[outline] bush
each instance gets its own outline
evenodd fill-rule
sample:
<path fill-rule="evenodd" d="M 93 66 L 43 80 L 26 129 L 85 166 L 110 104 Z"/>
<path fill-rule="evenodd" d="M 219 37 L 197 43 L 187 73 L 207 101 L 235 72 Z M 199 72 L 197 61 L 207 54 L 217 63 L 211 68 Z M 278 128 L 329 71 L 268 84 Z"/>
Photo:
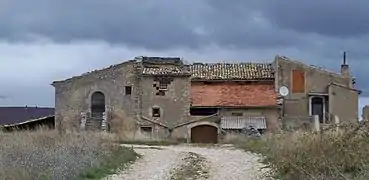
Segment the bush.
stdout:
<path fill-rule="evenodd" d="M 250 151 L 260 153 L 266 157 L 262 160 L 270 166 L 271 170 L 275 177 L 285 179 L 354 179 L 356 180 L 369 178 L 369 139 L 369 129 L 368 125 L 364 124 L 360 126 L 343 128 L 339 131 L 329 130 L 319 133 L 315 133 L 297 132 L 266 136 L 259 140 L 248 140 L 240 139 L 234 142 L 237 147 Z"/>
<path fill-rule="evenodd" d="M 122 155 L 122 157 L 118 158 L 120 163 L 131 161 L 135 159 L 137 154 L 132 150 L 123 148 L 114 144 L 108 139 L 98 134 L 85 132 L 83 133 L 71 133 L 62 135 L 58 135 L 56 131 L 38 131 L 34 132 L 22 132 L 0 133 L 0 175 L 1 179 L 27 180 L 28 179 L 51 179 L 55 180 L 62 179 L 75 179 L 78 177 L 88 179 L 91 174 L 91 178 L 98 177 L 96 174 L 92 176 L 93 172 L 97 172 L 102 165 L 104 169 L 116 167 L 118 166 L 108 166 L 109 160 L 112 156 Z M 108 173 L 108 169 L 103 172 L 98 172 L 101 177 L 103 173 Z M 116 162 L 116 164 L 121 165 Z"/>

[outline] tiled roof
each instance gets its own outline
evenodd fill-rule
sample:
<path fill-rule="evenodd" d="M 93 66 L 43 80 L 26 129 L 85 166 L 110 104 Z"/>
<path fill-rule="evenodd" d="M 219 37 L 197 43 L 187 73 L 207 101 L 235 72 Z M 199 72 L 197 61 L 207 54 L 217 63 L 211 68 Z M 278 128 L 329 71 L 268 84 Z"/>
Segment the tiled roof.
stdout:
<path fill-rule="evenodd" d="M 274 78 L 274 70 L 272 64 L 268 63 L 218 63 L 208 64 L 196 63 L 190 66 L 193 80 L 194 79 L 215 80 L 251 80 L 266 79 L 270 79 Z"/>
<path fill-rule="evenodd" d="M 157 67 L 143 68 L 143 74 L 148 75 L 186 75 L 190 76 L 190 71 L 187 69 L 183 67 L 168 66 L 164 66 L 162 67 Z"/>
<path fill-rule="evenodd" d="M 24 122 L 33 119 L 35 119 L 52 115 L 54 115 L 54 108 L 33 107 L 32 107 L 0 107 L 0 125 L 6 125 L 11 124 Z"/>
<path fill-rule="evenodd" d="M 141 59 L 143 68 L 142 73 L 146 75 L 187 75 L 189 76 L 190 74 L 188 66 L 184 65 L 183 61 L 180 58 L 176 57 L 140 57 Z"/>
<path fill-rule="evenodd" d="M 228 83 L 216 83 L 206 84 L 198 82 L 191 82 L 191 100 L 192 106 L 200 106 L 207 107 L 211 106 L 230 107 L 245 107 L 252 106 L 250 107 L 271 106 L 277 106 L 277 94 L 274 89 L 274 84 L 238 84 L 230 82 Z"/>

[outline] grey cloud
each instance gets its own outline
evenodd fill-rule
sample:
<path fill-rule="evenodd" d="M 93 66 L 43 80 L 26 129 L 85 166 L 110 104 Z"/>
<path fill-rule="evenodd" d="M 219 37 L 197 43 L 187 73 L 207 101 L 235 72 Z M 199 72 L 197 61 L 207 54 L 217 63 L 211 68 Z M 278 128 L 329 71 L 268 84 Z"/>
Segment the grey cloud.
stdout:
<path fill-rule="evenodd" d="M 228 1 L 218 0 L 162 0 L 158 1 L 108 0 L 103 1 L 95 0 L 35 0 L 31 1 L 17 0 L 0 0 L 0 40 L 8 41 L 13 48 L 7 49 L 0 44 L 0 53 L 5 61 L 20 61 L 9 65 L 7 69 L 2 69 L 7 63 L 2 60 L 0 64 L 0 81 L 8 81 L 16 88 L 21 84 L 29 86 L 46 87 L 45 93 L 35 87 L 29 89 L 42 97 L 47 91 L 49 99 L 42 102 L 53 101 L 52 87 L 48 85 L 52 80 L 69 77 L 75 75 L 140 55 L 181 56 L 191 61 L 206 60 L 212 61 L 221 60 L 240 60 L 244 61 L 261 59 L 271 61 L 276 53 L 303 60 L 307 63 L 321 66 L 338 71 L 342 60 L 342 51 L 348 51 L 348 60 L 357 79 L 358 87 L 364 91 L 364 96 L 369 96 L 369 83 L 367 79 L 368 74 L 366 69 L 369 65 L 369 54 L 364 53 L 369 45 L 369 27 L 366 1 L 358 0 L 354 3 L 342 0 L 330 0 L 322 1 L 312 0 L 308 2 L 284 0 L 273 1 L 241 0 Z M 53 41 L 46 43 L 50 45 L 36 44 L 40 37 L 49 37 Z M 28 99 L 22 95 L 18 100 L 10 102 L 34 102 L 38 98 Z M 11 68 L 21 69 L 22 73 L 15 73 Z M 76 43 L 78 41 L 87 41 L 89 45 Z M 108 44 L 103 46 L 95 41 L 102 41 Z M 203 49 L 216 45 L 216 48 Z M 14 91 L 14 96 L 21 92 Z M 12 89 L 5 89 L 10 93 Z M 10 78 L 15 79 L 11 83 Z"/>
<path fill-rule="evenodd" d="M 271 22 L 275 23 L 278 27 L 296 30 L 297 32 L 316 33 L 327 36 L 340 37 L 344 38 L 351 37 L 356 37 L 368 34 L 369 32 L 369 1 L 363 0 L 350 1 L 344 0 L 326 0 L 322 1 L 318 0 L 302 1 L 280 0 L 276 1 L 260 1 L 257 7 L 261 9 Z"/>
<path fill-rule="evenodd" d="M 59 43 L 67 43 L 78 40 L 103 40 L 110 43 L 125 44 L 132 46 L 154 49 L 163 49 L 179 47 L 189 47 L 194 49 L 214 43 L 226 46 L 234 46 L 240 48 L 255 47 L 266 48 L 276 46 L 290 46 L 307 43 L 304 38 L 293 32 L 276 29 L 271 31 L 269 20 L 260 18 L 258 23 L 253 17 L 257 11 L 251 6 L 244 6 L 228 4 L 220 4 L 203 0 L 175 1 L 164 0 L 160 1 L 137 1 L 129 0 L 125 1 L 115 0 L 100 1 L 96 0 L 82 0 L 78 1 L 68 0 L 61 1 L 55 0 L 36 0 L 32 1 L 14 0 L 8 2 L 0 12 L 0 38 L 14 42 L 33 41 L 33 35 L 46 36 Z M 202 29 L 200 34 L 196 29 Z"/>

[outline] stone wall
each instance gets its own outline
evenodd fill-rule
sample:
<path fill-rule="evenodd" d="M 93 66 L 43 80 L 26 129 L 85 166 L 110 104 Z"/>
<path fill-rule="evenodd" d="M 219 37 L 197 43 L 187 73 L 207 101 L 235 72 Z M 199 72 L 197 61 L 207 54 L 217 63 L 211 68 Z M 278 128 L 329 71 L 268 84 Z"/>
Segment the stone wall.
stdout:
<path fill-rule="evenodd" d="M 81 116 L 81 112 L 86 112 L 90 111 L 91 100 L 91 96 L 94 92 L 101 91 L 105 96 L 105 107 L 110 114 L 108 115 L 113 118 L 110 121 L 111 125 L 109 126 L 115 131 L 121 131 L 121 128 L 129 121 L 133 121 L 137 112 L 137 101 L 138 97 L 135 93 L 137 81 L 137 76 L 135 75 L 136 67 L 136 62 L 130 61 L 118 65 L 94 72 L 78 77 L 74 77 L 62 82 L 54 82 L 53 84 L 55 88 L 55 108 L 56 128 L 60 130 L 71 130 L 71 131 L 79 129 Z M 132 94 L 128 95 L 125 95 L 125 86 L 132 86 Z"/>
<path fill-rule="evenodd" d="M 274 64 L 276 70 L 275 75 L 276 92 L 281 86 L 287 86 L 290 91 L 289 95 L 285 97 L 284 106 L 284 112 L 285 116 L 297 117 L 301 116 L 306 117 L 310 115 L 309 110 L 309 97 L 313 94 L 319 94 L 327 99 L 326 117 L 333 115 L 332 113 L 339 110 L 341 114 L 349 114 L 349 117 L 340 117 L 340 119 L 358 119 L 354 117 L 358 111 L 357 107 L 358 95 L 357 91 L 350 89 L 352 85 L 352 77 L 346 77 L 340 74 L 331 72 L 312 66 L 307 65 L 301 62 L 292 60 L 284 57 L 276 56 Z M 304 88 L 305 92 L 297 93 L 292 92 L 292 70 L 300 70 L 304 72 L 305 82 Z M 332 83 L 343 85 L 348 90 L 340 94 L 345 96 L 339 100 L 340 97 L 329 94 L 329 88 Z M 349 106 L 353 108 L 345 108 Z M 339 102 L 341 103 L 334 103 Z"/>
<path fill-rule="evenodd" d="M 166 76 L 168 83 L 167 90 L 162 92 L 163 95 L 159 94 L 158 81 L 161 77 L 148 76 L 144 76 L 141 83 L 142 89 L 142 114 L 143 116 L 167 125 L 168 127 L 172 127 L 181 123 L 189 121 L 190 95 L 190 81 L 189 77 L 183 76 L 174 76 L 170 77 Z M 153 108 L 159 108 L 160 112 L 160 117 L 153 117 Z"/>
<path fill-rule="evenodd" d="M 55 90 L 55 102 L 56 128 L 60 130 L 76 131 L 81 129 L 81 121 L 85 115 L 91 115 L 91 97 L 94 92 L 103 92 L 105 99 L 105 111 L 107 114 L 109 127 L 112 132 L 118 133 L 120 137 L 134 139 L 143 139 L 147 138 L 151 139 L 166 138 L 169 136 L 169 128 L 182 123 L 189 121 L 189 117 L 190 97 L 189 93 L 190 89 L 190 81 L 189 76 L 164 76 L 170 79 L 167 90 L 164 96 L 156 94 L 158 77 L 150 75 L 146 77 L 140 73 L 142 69 L 140 62 L 132 61 L 128 61 L 115 66 L 100 70 L 80 76 L 74 77 L 61 82 L 57 82 L 53 83 Z M 156 118 L 151 116 L 153 107 L 160 108 L 160 117 Z M 131 94 L 126 94 L 126 86 L 131 86 Z M 151 127 L 152 132 L 150 133 L 144 131 L 145 128 Z"/>

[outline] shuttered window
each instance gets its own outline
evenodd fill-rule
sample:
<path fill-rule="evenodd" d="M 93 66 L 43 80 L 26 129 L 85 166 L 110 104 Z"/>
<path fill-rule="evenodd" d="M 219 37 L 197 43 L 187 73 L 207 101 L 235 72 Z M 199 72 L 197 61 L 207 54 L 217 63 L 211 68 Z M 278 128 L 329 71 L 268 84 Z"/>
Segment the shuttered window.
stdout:
<path fill-rule="evenodd" d="M 304 93 L 305 91 L 305 72 L 301 70 L 293 70 L 292 75 L 292 92 L 295 93 Z"/>

